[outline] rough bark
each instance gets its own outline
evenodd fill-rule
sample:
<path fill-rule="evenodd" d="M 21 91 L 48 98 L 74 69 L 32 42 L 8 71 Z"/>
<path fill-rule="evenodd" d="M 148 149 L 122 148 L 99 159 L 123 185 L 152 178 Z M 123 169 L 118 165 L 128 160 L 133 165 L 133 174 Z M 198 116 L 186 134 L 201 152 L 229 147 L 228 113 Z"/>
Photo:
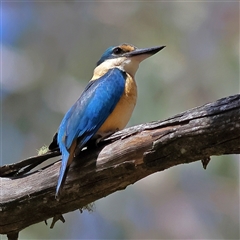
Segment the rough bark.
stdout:
<path fill-rule="evenodd" d="M 164 121 L 153 122 L 132 127 L 116 133 L 104 141 L 97 147 L 90 147 L 82 151 L 76 158 L 70 169 L 60 201 L 55 200 L 55 191 L 60 165 L 59 161 L 43 169 L 19 176 L 13 176 L 22 166 L 36 161 L 41 158 L 46 159 L 60 154 L 58 152 L 48 153 L 42 156 L 31 158 L 20 163 L 1 167 L 0 172 L 0 187 L 1 191 L 0 200 L 0 234 L 8 234 L 8 236 L 16 236 L 19 231 L 33 224 L 46 220 L 55 216 L 55 220 L 61 219 L 62 214 L 82 208 L 86 205 L 119 190 L 125 189 L 129 185 L 155 172 L 164 170 L 176 165 L 201 160 L 206 166 L 209 157 L 213 155 L 240 154 L 240 94 L 224 98 L 212 103 L 186 111 Z"/>

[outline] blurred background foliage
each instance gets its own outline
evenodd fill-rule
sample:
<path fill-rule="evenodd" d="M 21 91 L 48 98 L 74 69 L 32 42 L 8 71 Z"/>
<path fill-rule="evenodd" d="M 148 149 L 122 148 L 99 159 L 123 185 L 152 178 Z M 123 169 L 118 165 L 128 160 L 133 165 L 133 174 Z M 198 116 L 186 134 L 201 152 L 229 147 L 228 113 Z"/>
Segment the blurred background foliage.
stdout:
<path fill-rule="evenodd" d="M 49 144 L 64 114 L 77 99 L 91 77 L 96 62 L 107 47 L 126 42 L 141 47 L 148 47 L 158 45 L 167 45 L 164 50 L 142 63 L 136 75 L 139 92 L 138 103 L 128 126 L 155 120 L 164 119 L 183 111 L 239 92 L 239 2 L 232 2 L 168 1 L 162 2 L 142 1 L 136 2 L 78 1 L 46 2 L 5 2 L 1 3 L 1 117 L 1 165 L 12 163 L 36 154 L 38 149 L 45 144 Z M 238 156 L 213 157 L 207 170 L 203 170 L 200 162 L 175 167 L 148 177 L 120 192 L 115 193 L 96 202 L 93 214 L 86 211 L 81 214 L 77 211 L 64 215 L 67 223 L 58 222 L 52 231 L 43 222 L 29 227 L 21 232 L 20 239 L 239 239 L 239 162 Z"/>

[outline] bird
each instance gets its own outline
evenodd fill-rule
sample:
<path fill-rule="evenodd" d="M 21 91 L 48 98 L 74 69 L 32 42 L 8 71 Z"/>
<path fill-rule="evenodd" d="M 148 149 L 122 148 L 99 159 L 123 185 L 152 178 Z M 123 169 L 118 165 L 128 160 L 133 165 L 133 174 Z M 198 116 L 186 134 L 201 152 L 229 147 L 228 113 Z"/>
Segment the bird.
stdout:
<path fill-rule="evenodd" d="M 91 79 L 77 101 L 73 105 L 67 112 L 63 118 L 54 139 L 54 142 L 48 148 L 58 146 L 62 156 L 61 165 L 55 194 L 56 200 L 60 197 L 68 171 L 76 152 L 83 149 L 91 139 L 98 142 L 102 139 L 124 128 L 130 119 L 137 100 L 137 87 L 135 79 L 135 74 L 141 62 L 145 59 L 155 54 L 166 46 L 159 46 L 147 48 L 138 48 L 130 44 L 125 43 L 113 47 L 109 47 L 102 55 L 95 68 Z"/>

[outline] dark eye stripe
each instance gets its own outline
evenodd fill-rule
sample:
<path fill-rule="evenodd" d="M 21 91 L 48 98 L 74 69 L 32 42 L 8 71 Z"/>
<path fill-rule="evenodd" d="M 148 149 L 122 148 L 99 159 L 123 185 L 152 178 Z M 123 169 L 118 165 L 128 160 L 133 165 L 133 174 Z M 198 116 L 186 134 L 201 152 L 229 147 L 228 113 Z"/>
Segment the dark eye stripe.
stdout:
<path fill-rule="evenodd" d="M 119 48 L 121 47 L 116 47 L 113 51 L 113 53 L 117 55 L 122 54 L 124 53 L 123 49 Z"/>

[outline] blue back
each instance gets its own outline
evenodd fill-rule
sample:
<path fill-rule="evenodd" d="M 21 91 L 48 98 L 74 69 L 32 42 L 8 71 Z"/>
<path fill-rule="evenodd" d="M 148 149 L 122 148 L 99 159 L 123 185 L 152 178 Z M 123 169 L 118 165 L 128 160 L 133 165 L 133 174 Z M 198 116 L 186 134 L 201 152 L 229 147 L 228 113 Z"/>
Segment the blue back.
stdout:
<path fill-rule="evenodd" d="M 96 80 L 90 81 L 83 92 L 80 97 L 76 102 L 66 114 L 63 119 L 59 128 L 58 135 L 58 142 L 61 152 L 65 150 L 70 148 L 73 141 L 78 137 L 78 146 L 81 148 L 96 134 L 98 130 L 107 118 L 111 113 L 117 104 L 121 97 L 124 91 L 125 85 L 126 73 L 116 68 L 109 70 L 105 75 Z"/>
<path fill-rule="evenodd" d="M 116 68 L 110 70 L 104 75 L 96 80 L 90 81 L 83 92 L 80 97 L 65 115 L 60 125 L 58 132 L 57 140 L 62 156 L 62 161 L 56 191 L 56 196 L 57 198 L 64 183 L 68 169 L 74 155 L 70 156 L 71 146 L 75 146 L 76 140 L 79 149 L 82 149 L 87 142 L 94 136 L 105 121 L 112 112 L 119 101 L 124 91 L 125 87 L 126 73 Z"/>

